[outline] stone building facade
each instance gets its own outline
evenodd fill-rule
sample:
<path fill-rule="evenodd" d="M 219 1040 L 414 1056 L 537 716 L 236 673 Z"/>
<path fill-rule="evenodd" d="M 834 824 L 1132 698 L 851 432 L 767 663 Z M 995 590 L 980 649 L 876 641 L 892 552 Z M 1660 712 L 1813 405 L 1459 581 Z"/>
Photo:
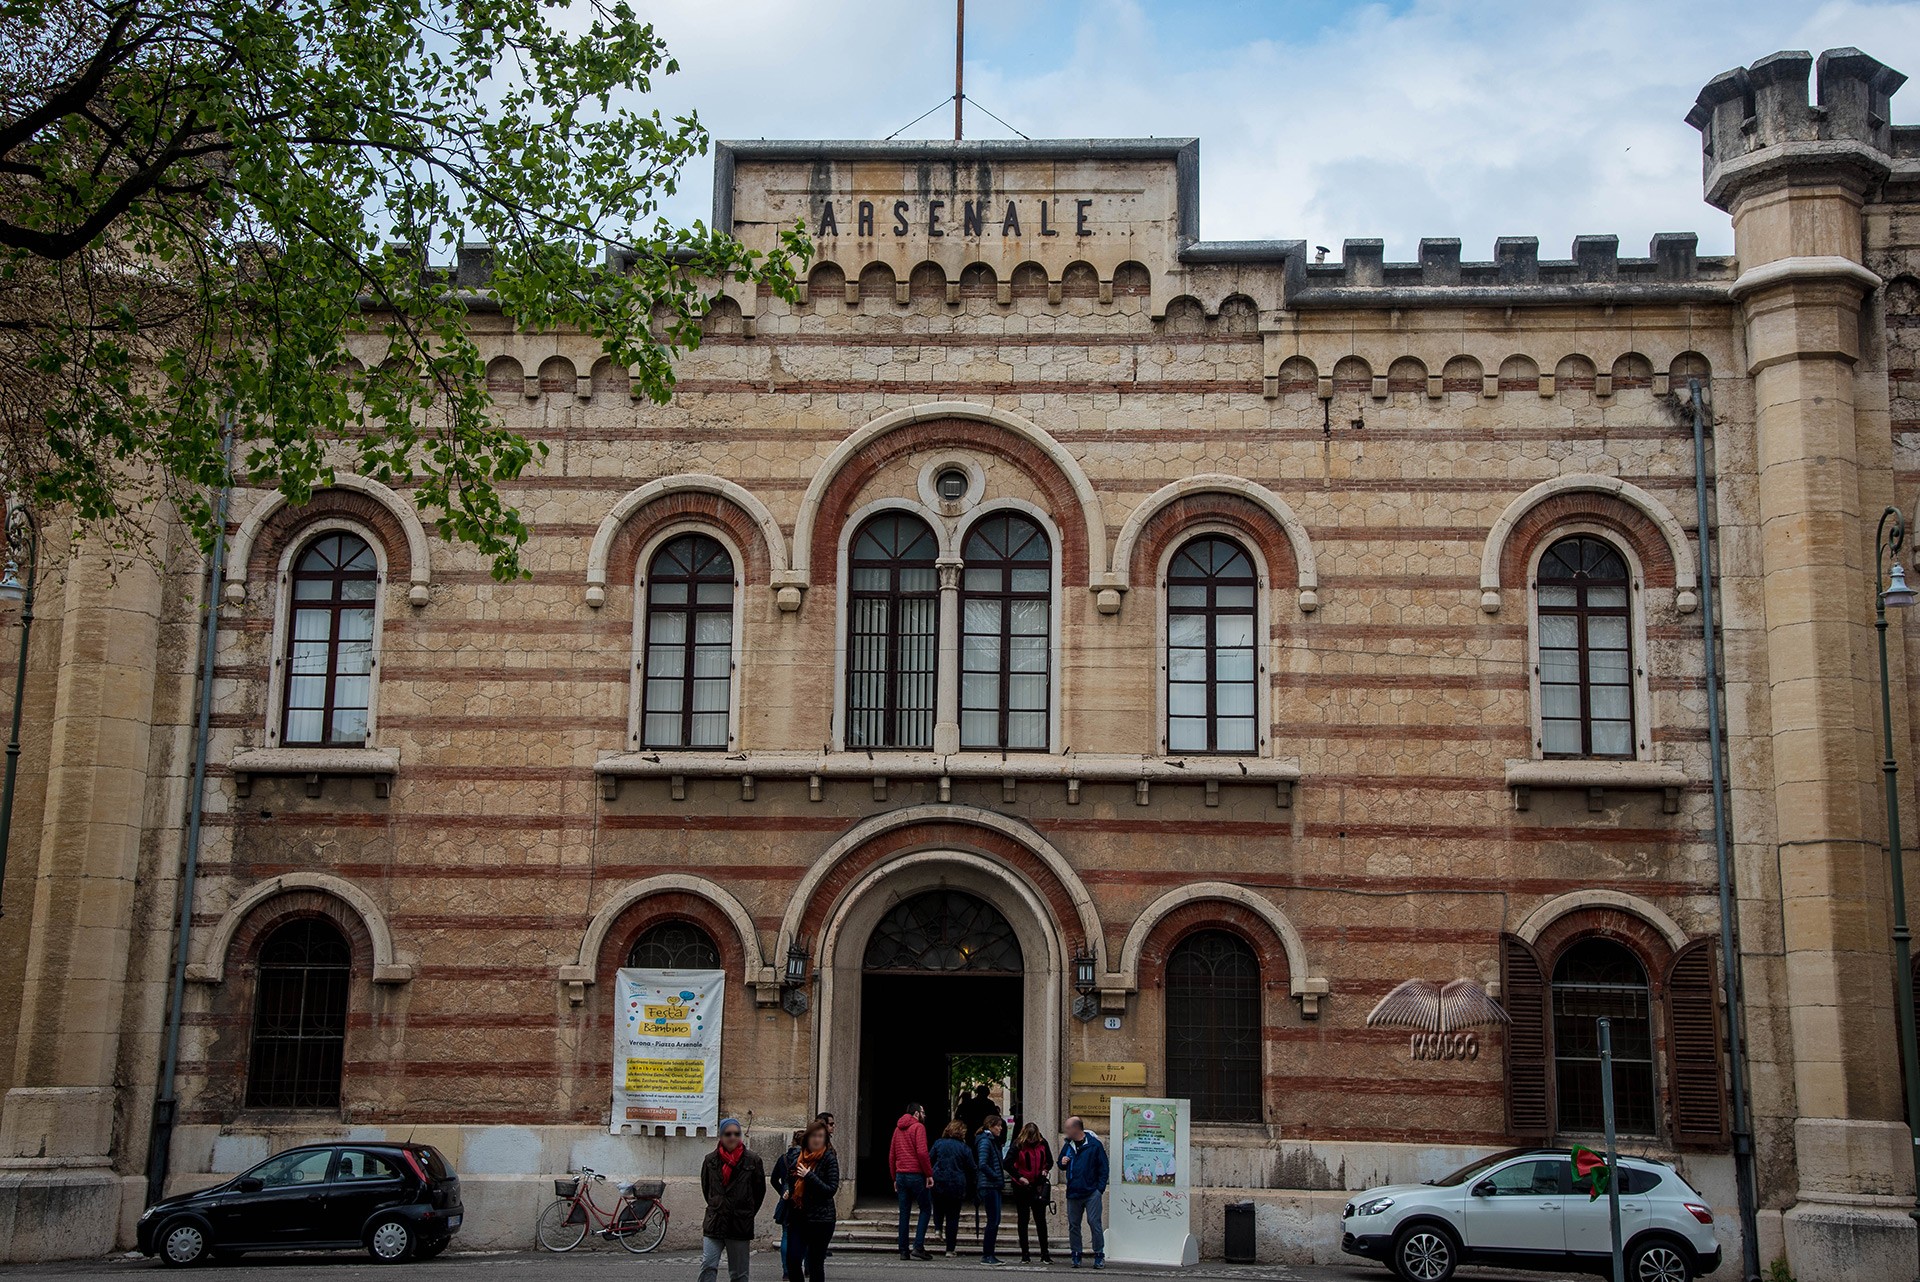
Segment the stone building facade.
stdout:
<path fill-rule="evenodd" d="M 509 494 L 534 522 L 530 580 L 503 586 L 380 483 L 346 475 L 304 507 L 238 494 L 221 578 L 203 831 L 192 890 L 170 1183 L 203 1181 L 315 1135 L 409 1135 L 441 1145 L 464 1176 L 470 1241 L 521 1243 L 554 1175 L 576 1167 L 668 1175 L 682 1230 L 704 1136 L 609 1130 L 614 971 L 630 961 L 714 964 L 728 973 L 720 1101 L 766 1147 L 824 1108 L 861 1189 L 896 1112 L 949 1055 L 1013 1056 L 1006 1101 L 1050 1128 L 1086 1099 L 1075 1065 L 1141 1064 L 1148 1092 L 1195 1097 L 1202 1242 L 1217 1251 L 1220 1201 L 1256 1198 L 1268 1251 L 1332 1259 L 1346 1189 L 1434 1175 L 1490 1148 L 1591 1137 L 1595 1075 L 1582 1029 L 1601 1012 L 1623 1029 L 1623 1117 L 1635 1148 L 1676 1160 L 1737 1237 L 1701 594 L 1717 603 L 1739 956 L 1764 1259 L 1785 1255 L 1800 1278 L 1907 1276 L 1915 1250 L 1891 959 L 1872 605 L 1875 521 L 1888 505 L 1913 515 L 1920 285 L 1920 133 L 1888 124 L 1899 74 L 1850 51 L 1779 55 L 1714 80 L 1688 117 L 1706 140 L 1706 199 L 1734 219 L 1736 255 L 1699 258 L 1692 235 L 1660 235 L 1642 259 L 1595 235 L 1558 261 L 1515 238 L 1478 263 L 1445 239 L 1396 264 L 1366 240 L 1323 262 L 1301 243 L 1200 240 L 1197 142 L 732 143 L 716 155 L 716 222 L 755 246 L 804 218 L 818 248 L 799 304 L 726 287 L 667 407 L 638 400 L 583 336 L 513 332 L 484 307 L 485 251 L 458 262 L 501 420 L 552 450 Z M 0 957 L 8 993 L 0 1228 L 15 1258 L 124 1243 L 143 1204 L 189 814 L 205 565 L 176 532 L 155 565 L 60 557 L 41 587 Z M 1509 1019 L 1438 1039 L 1369 1023 L 1377 1002 L 1409 980 L 1478 983 Z M 1920 635 L 1894 622 L 1894 719 L 1910 762 Z M 1706 475 L 1695 469 L 1691 382 L 1711 415 Z"/>

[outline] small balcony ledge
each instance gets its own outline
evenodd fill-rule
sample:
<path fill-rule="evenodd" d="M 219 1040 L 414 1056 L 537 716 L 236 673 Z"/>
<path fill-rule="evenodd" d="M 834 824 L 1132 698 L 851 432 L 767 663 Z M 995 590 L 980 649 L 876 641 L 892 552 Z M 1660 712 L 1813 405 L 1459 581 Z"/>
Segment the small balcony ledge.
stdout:
<path fill-rule="evenodd" d="M 1662 811 L 1669 814 L 1678 813 L 1680 792 L 1690 783 L 1688 774 L 1676 766 L 1653 762 L 1622 760 L 1507 760 L 1504 777 L 1517 811 L 1528 811 L 1532 790 L 1586 791 L 1589 811 L 1600 811 L 1607 791 L 1647 791 L 1663 793 Z"/>
<path fill-rule="evenodd" d="M 1014 801 L 1020 782 L 1063 784 L 1068 804 L 1079 804 L 1082 783 L 1134 785 L 1136 805 L 1149 805 L 1153 784 L 1193 784 L 1205 789 L 1207 805 L 1217 805 L 1220 787 L 1249 785 L 1273 788 L 1276 808 L 1289 809 L 1301 771 L 1298 759 L 1246 757 L 1154 757 L 1117 754 L 1034 754 L 891 752 L 693 751 L 661 750 L 615 754 L 595 763 L 605 798 L 612 800 L 624 779 L 664 779 L 671 783 L 673 800 L 684 800 L 686 778 L 738 778 L 744 800 L 752 800 L 759 780 L 808 780 L 810 800 L 821 801 L 826 784 L 836 781 L 868 781 L 876 800 L 884 800 L 890 780 L 938 780 L 941 801 L 950 801 L 952 779 L 1000 780 L 1005 801 Z"/>
<path fill-rule="evenodd" d="M 242 749 L 229 761 L 229 770 L 235 781 L 238 796 L 249 796 L 252 777 L 258 775 L 302 775 L 306 777 L 308 797 L 318 797 L 321 792 L 322 780 L 329 776 L 370 776 L 375 779 L 377 796 L 388 796 L 391 781 L 399 766 L 398 754 L 390 750 L 367 748 L 279 747 Z"/>

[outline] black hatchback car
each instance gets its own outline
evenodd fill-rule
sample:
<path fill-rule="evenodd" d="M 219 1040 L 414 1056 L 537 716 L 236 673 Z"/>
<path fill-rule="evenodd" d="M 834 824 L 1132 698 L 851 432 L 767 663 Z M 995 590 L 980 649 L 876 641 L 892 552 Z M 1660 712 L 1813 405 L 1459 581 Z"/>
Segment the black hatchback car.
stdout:
<path fill-rule="evenodd" d="M 310 1144 L 279 1153 L 226 1183 L 162 1200 L 144 1212 L 137 1226 L 137 1249 L 169 1266 L 188 1266 L 220 1257 L 255 1251 L 365 1249 L 380 1264 L 430 1258 L 444 1250 L 463 1221 L 459 1181 L 440 1153 L 430 1145 L 369 1143 Z"/>

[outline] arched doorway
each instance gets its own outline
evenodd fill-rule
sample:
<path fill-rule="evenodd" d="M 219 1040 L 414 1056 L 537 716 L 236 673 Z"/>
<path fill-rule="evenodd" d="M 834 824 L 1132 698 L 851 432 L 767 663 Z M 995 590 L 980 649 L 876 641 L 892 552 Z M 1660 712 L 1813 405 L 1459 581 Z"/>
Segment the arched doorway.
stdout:
<path fill-rule="evenodd" d="M 869 931 L 861 958 L 860 1101 L 862 1155 L 857 1186 L 863 1195 L 886 1196 L 890 1190 L 886 1157 L 893 1124 L 909 1102 L 924 1105 L 931 1136 L 951 1118 L 961 1086 L 985 1082 L 1004 1111 L 1020 1095 L 1024 956 L 1017 934 L 1005 914 L 985 896 L 944 885 L 907 894 L 893 902 Z"/>

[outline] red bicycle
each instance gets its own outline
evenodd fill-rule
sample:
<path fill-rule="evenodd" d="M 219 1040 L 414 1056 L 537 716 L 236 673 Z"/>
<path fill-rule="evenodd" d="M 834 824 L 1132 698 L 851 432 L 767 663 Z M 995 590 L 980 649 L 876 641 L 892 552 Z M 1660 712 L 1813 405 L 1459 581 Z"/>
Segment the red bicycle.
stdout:
<path fill-rule="evenodd" d="M 556 1200 L 543 1210 L 536 1225 L 539 1246 L 553 1252 L 568 1252 L 584 1241 L 589 1231 L 619 1242 L 629 1253 L 644 1254 L 657 1248 L 667 1232 L 669 1213 L 661 1200 L 665 1188 L 662 1181 L 638 1181 L 618 1185 L 618 1196 L 611 1214 L 602 1211 L 592 1196 L 593 1185 L 608 1183 L 605 1176 L 583 1167 L 576 1178 L 554 1180 Z"/>

